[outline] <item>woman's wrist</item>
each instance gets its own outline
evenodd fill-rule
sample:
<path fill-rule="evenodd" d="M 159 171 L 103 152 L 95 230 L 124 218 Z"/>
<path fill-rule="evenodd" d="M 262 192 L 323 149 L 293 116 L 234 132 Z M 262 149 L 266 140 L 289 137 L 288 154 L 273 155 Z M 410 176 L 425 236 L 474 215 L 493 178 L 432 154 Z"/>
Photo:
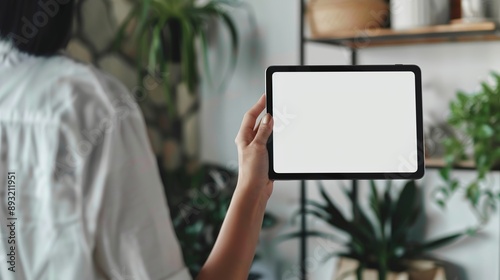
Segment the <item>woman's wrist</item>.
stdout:
<path fill-rule="evenodd" d="M 266 192 L 265 186 L 260 186 L 253 184 L 249 182 L 238 182 L 234 194 L 234 198 L 241 197 L 246 200 L 264 207 L 266 206 L 271 194 Z"/>

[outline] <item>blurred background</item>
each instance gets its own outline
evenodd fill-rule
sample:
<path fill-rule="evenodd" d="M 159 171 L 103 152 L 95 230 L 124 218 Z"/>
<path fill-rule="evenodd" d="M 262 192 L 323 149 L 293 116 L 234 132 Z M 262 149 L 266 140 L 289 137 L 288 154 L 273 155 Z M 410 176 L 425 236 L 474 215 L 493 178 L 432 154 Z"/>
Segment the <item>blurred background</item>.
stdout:
<path fill-rule="evenodd" d="M 336 182 L 305 182 L 305 193 L 301 193 L 301 182 L 276 182 L 263 227 L 260 244 L 249 279 L 462 279 L 479 280 L 500 279 L 500 217 L 498 211 L 500 199 L 500 79 L 495 71 L 500 71 L 500 0 L 249 0 L 245 1 L 229 0 L 79 0 L 77 7 L 77 18 L 68 52 L 74 57 L 111 73 L 125 83 L 143 110 L 148 127 L 148 133 L 161 170 L 172 218 L 190 270 L 195 275 L 209 253 L 226 211 L 237 176 L 237 154 L 234 142 L 243 114 L 264 93 L 264 72 L 269 65 L 326 64 L 418 64 L 422 69 L 427 168 L 425 178 L 416 182 Z M 306 228 L 300 228 L 302 217 L 306 222 Z"/>

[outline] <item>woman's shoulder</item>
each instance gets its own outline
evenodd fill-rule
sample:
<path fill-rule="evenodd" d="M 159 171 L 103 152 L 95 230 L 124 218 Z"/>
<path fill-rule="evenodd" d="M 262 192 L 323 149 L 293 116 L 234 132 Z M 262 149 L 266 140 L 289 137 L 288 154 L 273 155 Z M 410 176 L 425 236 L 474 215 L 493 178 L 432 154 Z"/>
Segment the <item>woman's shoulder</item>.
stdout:
<path fill-rule="evenodd" d="M 92 65 L 83 63 L 75 60 L 67 56 L 60 56 L 46 61 L 47 65 L 42 67 L 45 69 L 54 69 L 56 78 L 52 83 L 52 87 L 53 95 L 61 95 L 72 101 L 72 109 L 82 113 L 90 111 L 102 118 L 112 117 L 112 115 L 117 114 L 119 110 L 125 107 L 135 110 L 137 105 L 133 96 L 123 83 L 113 76 Z"/>
<path fill-rule="evenodd" d="M 45 68 L 53 68 L 58 69 L 58 83 L 67 83 L 75 86 L 77 89 L 82 86 L 85 87 L 89 87 L 95 89 L 91 93 L 100 100 L 104 97 L 113 99 L 121 97 L 123 95 L 130 95 L 129 91 L 122 82 L 110 74 L 105 72 L 102 70 L 97 68 L 93 65 L 78 61 L 68 56 L 64 55 L 51 59 L 46 62 L 52 64 L 51 66 Z"/>
<path fill-rule="evenodd" d="M 111 75 L 91 65 L 79 62 L 65 55 L 45 58 L 38 58 L 25 64 L 25 67 L 30 69 L 23 71 L 31 82 L 37 85 L 37 90 L 30 92 L 29 97 L 25 94 L 28 103 L 32 105 L 30 111 L 36 111 L 48 119 L 57 121 L 57 123 L 73 136 L 81 137 L 81 131 L 91 131 L 128 122 L 131 116 L 140 116 L 140 110 L 133 96 L 123 83 Z"/>

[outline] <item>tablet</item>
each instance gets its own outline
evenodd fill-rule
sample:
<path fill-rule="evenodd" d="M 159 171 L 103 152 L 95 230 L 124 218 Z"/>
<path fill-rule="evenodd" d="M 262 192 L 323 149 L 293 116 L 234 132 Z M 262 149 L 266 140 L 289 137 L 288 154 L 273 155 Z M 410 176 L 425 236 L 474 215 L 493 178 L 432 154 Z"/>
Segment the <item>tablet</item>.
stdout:
<path fill-rule="evenodd" d="M 269 177 L 274 180 L 342 179 L 418 179 L 424 176 L 424 149 L 422 120 L 421 72 L 419 67 L 414 65 L 373 65 L 369 66 L 271 66 L 266 70 L 266 84 L 267 111 L 274 117 L 274 129 L 268 143 L 268 148 L 270 164 Z"/>

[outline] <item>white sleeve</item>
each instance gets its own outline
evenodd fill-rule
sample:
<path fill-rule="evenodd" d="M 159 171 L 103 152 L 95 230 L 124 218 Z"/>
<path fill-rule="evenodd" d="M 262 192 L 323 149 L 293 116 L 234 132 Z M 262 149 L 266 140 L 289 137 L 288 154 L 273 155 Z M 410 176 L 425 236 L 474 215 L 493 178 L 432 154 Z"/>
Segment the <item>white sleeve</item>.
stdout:
<path fill-rule="evenodd" d="M 115 119 L 104 135 L 101 152 L 96 158 L 102 161 L 98 165 L 103 166 L 96 172 L 105 172 L 101 174 L 102 182 L 102 194 L 95 236 L 96 235 L 94 255 L 96 266 L 107 279 L 176 280 L 187 280 L 191 278 L 184 264 L 180 248 L 173 229 L 156 161 L 153 155 L 146 132 L 145 124 L 139 109 L 135 106 L 132 108 L 128 107 L 121 112 L 117 111 Z"/>

